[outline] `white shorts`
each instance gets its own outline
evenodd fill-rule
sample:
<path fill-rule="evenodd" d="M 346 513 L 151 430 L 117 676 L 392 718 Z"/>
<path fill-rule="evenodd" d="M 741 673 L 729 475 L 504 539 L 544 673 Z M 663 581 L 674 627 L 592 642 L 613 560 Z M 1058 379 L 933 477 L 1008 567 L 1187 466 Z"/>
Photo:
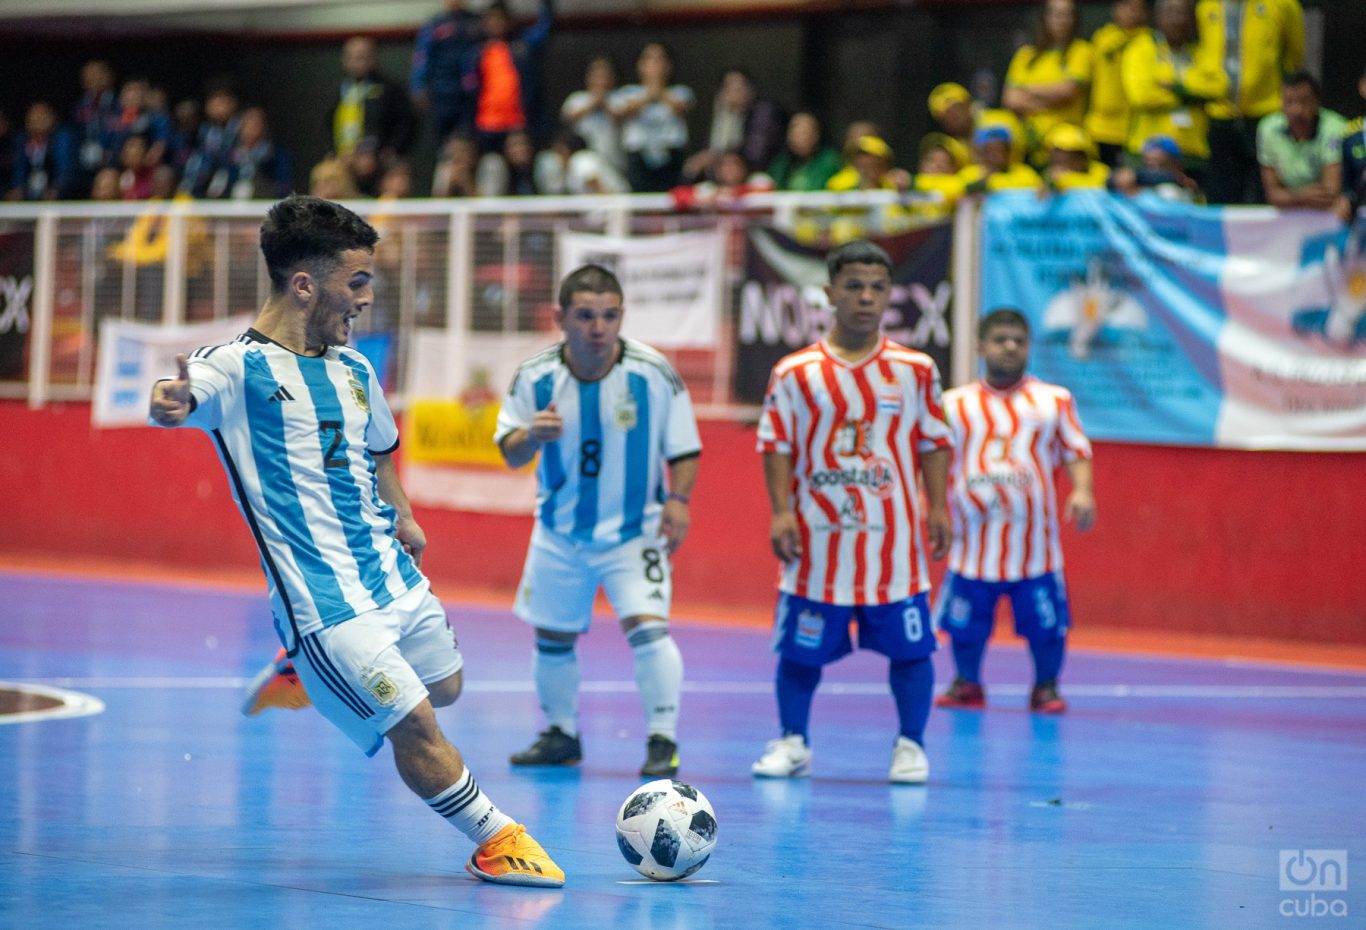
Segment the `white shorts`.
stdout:
<path fill-rule="evenodd" d="M 303 637 L 293 661 L 302 684 L 317 710 L 372 757 L 383 746 L 383 736 L 428 696 L 426 685 L 453 676 L 463 667 L 463 658 L 442 606 L 424 582 L 387 605 Z"/>
<path fill-rule="evenodd" d="M 599 587 L 603 588 L 618 618 L 646 615 L 669 619 L 672 590 L 672 575 L 666 543 L 661 537 L 641 536 L 620 544 L 585 544 L 546 529 L 538 522 L 534 529 L 514 608 L 515 616 L 537 627 L 563 632 L 585 633 L 590 628 L 593 603 Z"/>

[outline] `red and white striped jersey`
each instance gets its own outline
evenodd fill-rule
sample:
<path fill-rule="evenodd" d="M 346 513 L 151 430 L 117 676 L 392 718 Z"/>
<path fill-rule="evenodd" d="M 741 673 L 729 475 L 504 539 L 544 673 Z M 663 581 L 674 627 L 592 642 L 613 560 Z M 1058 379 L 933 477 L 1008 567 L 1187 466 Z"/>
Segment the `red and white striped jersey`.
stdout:
<path fill-rule="evenodd" d="M 1063 567 L 1055 471 L 1061 464 L 1092 457 L 1092 449 L 1078 418 L 1073 397 L 1067 389 L 1027 376 L 1010 390 L 1000 391 L 981 381 L 945 392 L 944 405 L 953 433 L 954 450 L 949 478 L 949 498 L 954 524 L 954 538 L 949 557 L 949 569 L 966 578 L 993 581 L 1012 581 L 1045 575 Z"/>
<path fill-rule="evenodd" d="M 883 338 L 877 349 L 855 365 L 837 358 L 823 341 L 785 357 L 773 369 L 758 430 L 758 451 L 791 455 L 794 473 L 793 490 L 803 555 L 782 568 L 779 590 L 826 603 L 852 605 L 896 603 L 929 588 L 916 477 L 921 452 L 948 447 L 950 432 L 944 416 L 938 371 L 931 358 Z"/>

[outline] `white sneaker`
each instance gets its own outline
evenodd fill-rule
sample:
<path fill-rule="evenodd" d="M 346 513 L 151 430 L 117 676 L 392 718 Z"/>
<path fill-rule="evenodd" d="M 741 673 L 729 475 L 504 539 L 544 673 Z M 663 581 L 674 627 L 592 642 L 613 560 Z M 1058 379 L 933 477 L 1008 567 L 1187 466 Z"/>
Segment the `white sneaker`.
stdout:
<path fill-rule="evenodd" d="M 928 759 L 921 745 L 903 736 L 899 736 L 894 747 L 889 775 L 889 779 L 892 783 L 913 784 L 923 784 L 928 780 L 929 770 Z"/>
<path fill-rule="evenodd" d="M 811 766 L 812 752 L 801 735 L 796 734 L 769 741 L 766 745 L 764 755 L 751 766 L 754 776 L 774 778 L 787 778 L 809 776 Z"/>

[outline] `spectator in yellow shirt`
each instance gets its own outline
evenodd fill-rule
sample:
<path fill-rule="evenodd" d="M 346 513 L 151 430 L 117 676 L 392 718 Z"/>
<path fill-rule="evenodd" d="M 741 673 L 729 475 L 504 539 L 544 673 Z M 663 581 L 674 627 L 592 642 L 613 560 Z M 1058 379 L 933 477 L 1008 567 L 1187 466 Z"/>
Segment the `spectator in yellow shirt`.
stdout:
<path fill-rule="evenodd" d="M 960 143 L 945 133 L 932 132 L 923 138 L 919 147 L 919 160 L 912 186 L 914 192 L 929 196 L 929 200 L 912 202 L 911 209 L 914 215 L 928 219 L 939 219 L 950 215 L 965 190 L 965 185 L 959 173 L 964 166 L 957 153 Z"/>
<path fill-rule="evenodd" d="M 1041 165 L 1043 157 L 1041 143 L 1048 130 L 1061 122 L 1080 124 L 1085 117 L 1088 87 L 1092 79 L 1093 61 L 1091 44 L 1078 36 L 1078 17 L 1074 0 L 1044 0 L 1038 29 L 1034 42 L 1024 46 L 1015 53 L 1008 68 L 1002 102 L 1005 107 L 1020 115 L 1025 122 L 1027 137 L 1024 142 L 1033 160 Z"/>
<path fill-rule="evenodd" d="M 969 161 L 973 131 L 976 127 L 976 117 L 971 93 L 961 85 L 950 81 L 936 86 L 929 95 L 928 106 L 932 116 L 943 132 L 936 134 L 942 136 L 953 149 L 951 154 L 959 163 L 960 168 Z"/>
<path fill-rule="evenodd" d="M 1083 129 L 1071 124 L 1060 124 L 1053 128 L 1044 140 L 1049 162 L 1043 175 L 1048 188 L 1057 192 L 1084 189 L 1106 189 L 1110 171 L 1105 164 L 1095 160 L 1097 152 L 1093 141 Z"/>
<path fill-rule="evenodd" d="M 1148 19 L 1144 0 L 1115 0 L 1111 9 L 1111 21 L 1098 29 L 1091 38 L 1094 65 L 1088 111 L 1085 118 L 1084 127 L 1097 147 L 1099 160 L 1110 167 L 1118 164 L 1125 147 L 1130 109 L 1122 86 L 1121 59 L 1124 50 L 1132 39 L 1142 31 Z"/>
<path fill-rule="evenodd" d="M 966 194 L 975 194 L 1017 189 L 1043 189 L 1043 180 L 1031 166 L 1014 161 L 1014 144 L 1009 130 L 1002 126 L 991 126 L 978 129 L 974 136 L 974 162 L 958 173 Z"/>
<path fill-rule="evenodd" d="M 1201 181 L 1210 156 L 1206 102 L 1221 98 L 1226 91 L 1227 77 L 1210 43 L 1199 40 L 1191 0 L 1158 0 L 1155 12 L 1155 27 L 1132 39 L 1122 57 L 1122 79 L 1130 110 L 1127 150 L 1133 163 L 1139 163 L 1144 143 L 1153 136 L 1166 136 L 1174 139 L 1184 155 L 1187 173 Z"/>
<path fill-rule="evenodd" d="M 1304 58 L 1305 38 L 1303 11 L 1299 0 L 1199 0 L 1196 13 L 1202 40 L 1212 45 L 1212 53 L 1228 74 L 1227 90 L 1210 107 L 1210 158 L 1220 169 L 1209 177 L 1205 190 L 1211 203 L 1260 203 L 1265 199 L 1256 152 L 1256 129 L 1262 118 L 1280 109 L 1283 76 L 1300 69 Z"/>

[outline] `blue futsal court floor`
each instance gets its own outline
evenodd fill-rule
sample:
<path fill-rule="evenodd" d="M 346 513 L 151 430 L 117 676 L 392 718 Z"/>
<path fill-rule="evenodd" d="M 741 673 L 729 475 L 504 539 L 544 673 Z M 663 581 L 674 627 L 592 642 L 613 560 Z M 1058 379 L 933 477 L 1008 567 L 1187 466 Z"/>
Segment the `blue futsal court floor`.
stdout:
<path fill-rule="evenodd" d="M 275 648 L 262 593 L 0 573 L 0 682 L 72 690 L 103 702 L 102 713 L 0 726 L 0 928 L 320 927 L 449 928 L 748 928 L 1073 927 L 1102 928 L 1364 926 L 1366 915 L 1366 674 L 1246 662 L 1144 658 L 1073 651 L 1063 678 L 1073 710 L 1059 719 L 1027 714 L 1028 656 L 1010 641 L 988 654 L 989 711 L 932 713 L 926 741 L 933 771 L 928 787 L 892 786 L 885 781 L 895 729 L 883 659 L 859 653 L 828 670 L 813 711 L 814 778 L 788 782 L 754 780 L 748 769 L 776 728 L 767 634 L 679 621 L 674 630 L 687 663 L 679 777 L 707 793 L 719 820 L 719 847 L 691 882 L 659 885 L 638 877 L 617 851 L 612 826 L 618 805 L 636 785 L 645 740 L 627 645 L 605 617 L 582 642 L 584 764 L 568 770 L 512 770 L 505 761 L 542 726 L 530 680 L 530 632 L 506 610 L 448 604 L 466 659 L 466 694 L 439 718 L 493 802 L 526 824 L 568 874 L 562 891 L 497 887 L 478 882 L 462 870 L 471 845 L 402 786 L 386 750 L 369 760 L 313 711 L 239 715 L 240 688 Z M 951 677 L 947 651 L 937 655 L 938 688 Z"/>

